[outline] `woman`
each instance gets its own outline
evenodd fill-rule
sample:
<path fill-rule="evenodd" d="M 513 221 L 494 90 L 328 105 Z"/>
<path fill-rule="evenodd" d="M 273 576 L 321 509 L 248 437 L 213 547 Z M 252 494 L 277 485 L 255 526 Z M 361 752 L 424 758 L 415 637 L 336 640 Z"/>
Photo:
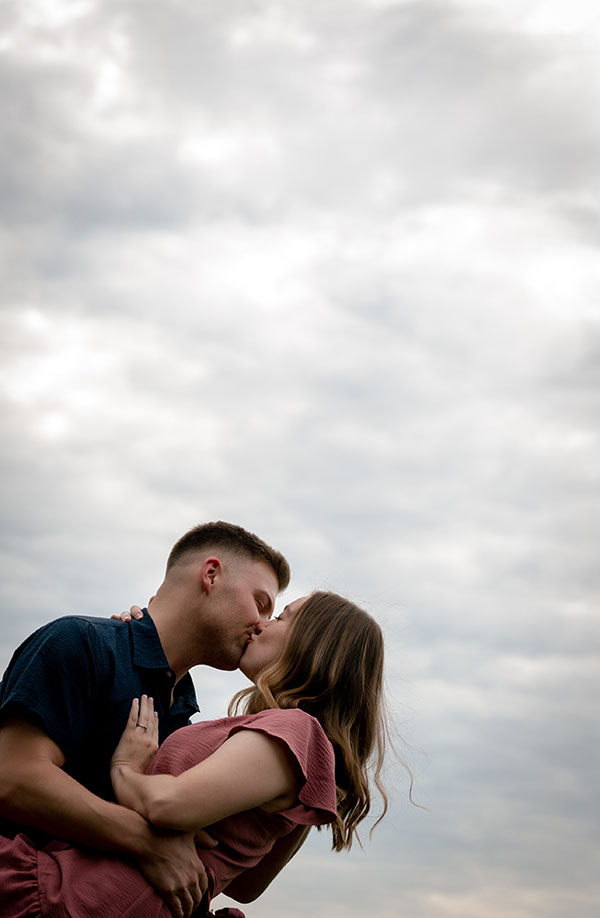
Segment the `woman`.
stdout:
<path fill-rule="evenodd" d="M 150 699 L 134 700 L 127 725 L 113 758 L 111 774 L 117 799 L 163 828 L 193 831 L 207 826 L 219 845 L 201 853 L 209 879 L 209 890 L 195 914 L 207 915 L 211 898 L 223 891 L 246 902 L 251 898 L 243 886 L 278 839 L 309 826 L 331 824 L 334 851 L 349 849 L 372 805 L 368 765 L 373 764 L 373 780 L 387 803 L 380 781 L 386 734 L 382 703 L 383 639 L 378 625 L 364 611 L 335 594 L 318 592 L 292 603 L 250 641 L 239 668 L 256 684 L 235 696 L 227 719 L 193 724 L 172 734 L 156 753 L 157 721 Z M 169 910 L 134 865 L 114 857 L 91 854 L 57 841 L 39 853 L 20 835 L 2 858 L 23 881 L 19 895 L 2 908 L 3 918 L 43 916 L 50 918 L 80 918 L 91 914 L 105 918 L 169 918 Z M 197 902 L 181 901 L 181 915 L 188 915 Z"/>

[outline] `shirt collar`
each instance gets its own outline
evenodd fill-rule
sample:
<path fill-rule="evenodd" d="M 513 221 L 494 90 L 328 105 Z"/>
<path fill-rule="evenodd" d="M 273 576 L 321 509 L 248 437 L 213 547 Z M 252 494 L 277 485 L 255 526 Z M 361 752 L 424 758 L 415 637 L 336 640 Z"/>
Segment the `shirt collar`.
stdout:
<path fill-rule="evenodd" d="M 133 648 L 133 663 L 136 667 L 148 669 L 160 669 L 165 670 L 170 668 L 154 623 L 146 608 L 143 609 L 144 619 L 134 621 L 130 630 Z"/>
<path fill-rule="evenodd" d="M 186 673 L 179 681 L 175 687 L 173 694 L 174 698 L 174 702 L 172 707 L 182 711 L 188 719 L 192 714 L 200 711 L 195 692 L 193 681 L 190 674 Z"/>
<path fill-rule="evenodd" d="M 133 651 L 132 656 L 134 666 L 138 668 L 160 670 L 171 675 L 174 680 L 175 675 L 169 664 L 164 652 L 156 627 L 146 607 L 143 611 L 144 615 L 143 619 L 135 621 L 130 629 Z M 188 710 L 192 713 L 199 711 L 192 679 L 188 672 L 178 682 L 174 690 L 174 699 L 179 699 L 183 709 Z"/>

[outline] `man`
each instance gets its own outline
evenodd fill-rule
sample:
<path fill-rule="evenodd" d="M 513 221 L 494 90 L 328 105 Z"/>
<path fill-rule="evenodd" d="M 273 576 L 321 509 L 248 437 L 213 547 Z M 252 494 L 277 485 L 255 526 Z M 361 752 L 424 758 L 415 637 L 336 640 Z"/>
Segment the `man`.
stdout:
<path fill-rule="evenodd" d="M 160 718 L 161 738 L 189 721 L 190 715 L 198 710 L 189 669 L 198 663 L 234 671 L 251 636 L 272 613 L 276 596 L 289 583 L 289 565 L 283 556 L 243 528 L 219 521 L 195 527 L 176 543 L 168 558 L 165 577 L 144 619 L 128 627 L 110 620 L 70 616 L 45 625 L 26 640 L 14 654 L 0 686 L 0 833 L 10 837 L 22 830 L 43 845 L 48 837 L 134 857 L 149 883 L 162 895 L 174 915 L 187 916 L 198 904 L 207 884 L 191 834 L 155 831 L 140 815 L 114 803 L 109 777 L 110 758 L 125 725 L 132 698 L 151 694 Z"/>

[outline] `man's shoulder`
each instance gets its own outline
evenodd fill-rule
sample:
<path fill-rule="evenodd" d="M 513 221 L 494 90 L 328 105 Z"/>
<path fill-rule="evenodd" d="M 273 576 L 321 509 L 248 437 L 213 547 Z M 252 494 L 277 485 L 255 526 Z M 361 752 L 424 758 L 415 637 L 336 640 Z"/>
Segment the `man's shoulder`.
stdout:
<path fill-rule="evenodd" d="M 117 674 L 129 670 L 130 651 L 127 625 L 113 620 L 80 615 L 66 615 L 44 624 L 34 632 L 15 650 L 0 683 L 0 705 L 17 696 L 31 695 L 33 691 L 51 691 L 52 686 L 66 683 L 92 685 L 111 685 Z"/>
<path fill-rule="evenodd" d="M 99 658 L 113 649 L 116 653 L 127 644 L 128 625 L 113 620 L 81 615 L 69 614 L 53 620 L 41 626 L 27 637 L 14 653 L 13 660 L 28 658 L 33 654 L 37 657 L 40 653 L 45 656 L 66 658 L 75 653 Z M 119 628 L 121 623 L 123 630 Z"/>
<path fill-rule="evenodd" d="M 69 614 L 57 618 L 41 626 L 30 635 L 29 639 L 47 639 L 55 637 L 79 636 L 85 639 L 93 635 L 99 639 L 114 640 L 119 631 L 117 622 L 108 618 L 104 618 L 73 614 Z"/>

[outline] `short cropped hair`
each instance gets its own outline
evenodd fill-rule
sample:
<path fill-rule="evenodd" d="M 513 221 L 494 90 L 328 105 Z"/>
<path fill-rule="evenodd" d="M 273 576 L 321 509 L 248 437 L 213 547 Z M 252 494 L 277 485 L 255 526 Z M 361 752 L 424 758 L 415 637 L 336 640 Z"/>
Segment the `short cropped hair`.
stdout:
<path fill-rule="evenodd" d="M 254 534 L 237 525 L 221 521 L 217 521 L 197 525 L 186 533 L 175 543 L 168 557 L 166 569 L 167 574 L 172 566 L 189 553 L 213 548 L 221 548 L 254 561 L 263 561 L 271 567 L 276 575 L 280 592 L 287 588 L 290 578 L 290 567 L 285 557 Z"/>

